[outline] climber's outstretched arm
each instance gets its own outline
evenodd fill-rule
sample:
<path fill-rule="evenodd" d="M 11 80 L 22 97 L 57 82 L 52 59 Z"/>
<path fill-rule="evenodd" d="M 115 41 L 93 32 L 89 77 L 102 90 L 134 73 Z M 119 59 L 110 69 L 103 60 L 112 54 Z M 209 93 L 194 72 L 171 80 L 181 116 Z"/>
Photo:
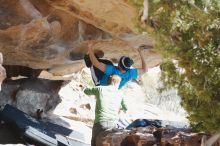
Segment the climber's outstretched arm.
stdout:
<path fill-rule="evenodd" d="M 96 58 L 92 48 L 93 47 L 93 43 L 89 43 L 88 46 L 88 50 L 90 59 L 93 65 L 94 66 L 101 70 L 103 72 L 105 72 L 106 68 L 106 64 L 103 63 L 98 61 L 97 58 Z"/>
<path fill-rule="evenodd" d="M 146 63 L 144 59 L 143 52 L 144 49 L 142 48 L 138 48 L 138 51 L 140 55 L 142 66 L 141 68 L 137 68 L 138 70 L 138 72 L 139 76 L 147 72 L 148 70 L 147 64 Z"/>

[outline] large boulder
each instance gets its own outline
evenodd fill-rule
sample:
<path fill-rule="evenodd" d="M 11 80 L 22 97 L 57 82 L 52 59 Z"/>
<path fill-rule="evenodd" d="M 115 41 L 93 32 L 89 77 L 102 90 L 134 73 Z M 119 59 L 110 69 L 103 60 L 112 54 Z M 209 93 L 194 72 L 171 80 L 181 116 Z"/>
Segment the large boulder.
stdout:
<path fill-rule="evenodd" d="M 62 85 L 63 81 L 54 81 L 43 79 L 34 78 L 36 79 L 23 78 L 25 79 L 13 80 L 5 80 L 3 84 L 2 85 L 2 90 L 0 93 L 0 106 L 4 107 L 4 105 L 9 104 L 14 106 L 28 114 L 36 117 L 37 116 L 43 112 L 47 113 L 48 112 L 53 110 L 61 101 L 60 97 L 58 93 Z"/>
<path fill-rule="evenodd" d="M 133 22 L 136 13 L 134 9 L 129 5 L 127 1 L 121 0 L 74 0 L 76 1 L 68 0 L 37 0 L 15 0 L 11 1 L 5 0 L 0 0 L 0 50 L 5 58 L 4 65 L 10 66 L 10 73 L 13 74 L 13 67 L 15 67 L 15 72 L 20 70 L 22 76 L 24 67 L 35 69 L 44 70 L 56 76 L 61 76 L 75 72 L 80 70 L 84 65 L 82 58 L 87 50 L 87 41 L 96 41 L 95 49 L 102 49 L 105 53 L 105 57 L 112 60 L 116 60 L 122 55 L 126 55 L 134 58 L 136 67 L 140 67 L 140 58 L 137 51 L 135 48 L 141 44 L 146 44 L 153 47 L 153 41 L 146 35 L 138 35 L 133 32 L 134 27 Z M 161 60 L 160 54 L 153 49 L 145 52 L 145 58 L 150 68 L 158 64 Z M 21 69 L 17 69 L 20 65 Z"/>

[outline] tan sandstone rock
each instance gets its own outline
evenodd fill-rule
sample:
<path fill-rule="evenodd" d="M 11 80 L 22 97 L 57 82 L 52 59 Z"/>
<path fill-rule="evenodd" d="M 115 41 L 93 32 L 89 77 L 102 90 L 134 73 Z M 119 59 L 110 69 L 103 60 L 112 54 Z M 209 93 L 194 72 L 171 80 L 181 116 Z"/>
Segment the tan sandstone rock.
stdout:
<path fill-rule="evenodd" d="M 125 55 L 134 58 L 136 67 L 140 66 L 140 58 L 135 48 L 141 44 L 146 44 L 150 46 L 154 46 L 154 42 L 146 35 L 138 35 L 133 32 L 134 25 L 133 20 L 136 14 L 134 8 L 128 4 L 128 2 L 124 0 L 60 0 L 15 0 L 11 1 L 5 0 L 0 0 L 0 50 L 3 54 L 5 59 L 4 65 L 9 65 L 11 69 L 10 71 L 13 76 L 13 66 L 16 65 L 16 71 L 20 69 L 17 67 L 21 66 L 20 71 L 24 67 L 28 67 L 32 69 L 38 69 L 47 71 L 56 76 L 63 76 L 80 70 L 85 65 L 82 59 L 87 50 L 87 41 L 97 41 L 96 49 L 102 49 L 105 53 L 105 57 L 112 60 L 118 60 L 121 55 Z M 160 63 L 161 59 L 161 55 L 153 49 L 145 52 L 145 58 L 150 68 Z M 20 74 L 23 75 L 22 70 Z"/>

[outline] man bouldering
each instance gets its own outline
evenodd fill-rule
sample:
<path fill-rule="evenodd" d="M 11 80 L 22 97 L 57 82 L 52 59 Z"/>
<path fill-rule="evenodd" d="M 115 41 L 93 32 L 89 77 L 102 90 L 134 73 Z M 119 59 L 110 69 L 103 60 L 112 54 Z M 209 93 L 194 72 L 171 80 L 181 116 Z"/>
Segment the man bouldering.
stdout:
<path fill-rule="evenodd" d="M 111 75 L 115 74 L 121 77 L 121 81 L 118 88 L 119 89 L 120 89 L 130 80 L 135 79 L 142 74 L 148 71 L 147 67 L 146 62 L 145 62 L 142 50 L 145 48 L 139 46 L 138 51 L 139 52 L 142 64 L 141 68 L 132 68 L 133 63 L 134 63 L 132 59 L 128 57 L 124 56 L 121 57 L 118 63 L 118 66 L 114 66 L 113 64 L 109 63 L 105 63 L 99 60 L 97 56 L 93 51 L 92 46 L 93 48 L 94 43 L 90 43 L 88 44 L 89 60 L 91 61 L 91 65 L 93 68 L 93 66 L 99 69 L 102 73 L 102 75 L 98 77 L 98 84 L 94 83 L 97 85 L 107 86 L 109 84 L 108 80 Z M 94 81 L 94 78 L 93 79 Z"/>

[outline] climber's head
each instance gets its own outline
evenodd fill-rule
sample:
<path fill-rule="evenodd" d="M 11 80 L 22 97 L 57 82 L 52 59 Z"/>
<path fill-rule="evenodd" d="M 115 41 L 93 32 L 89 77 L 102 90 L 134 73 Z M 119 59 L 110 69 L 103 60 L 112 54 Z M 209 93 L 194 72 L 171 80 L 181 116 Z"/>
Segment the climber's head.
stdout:
<path fill-rule="evenodd" d="M 119 61 L 118 66 L 121 72 L 122 71 L 127 71 L 129 68 L 130 70 L 130 68 L 134 62 L 133 61 L 131 58 L 124 56 L 122 56 Z"/>

